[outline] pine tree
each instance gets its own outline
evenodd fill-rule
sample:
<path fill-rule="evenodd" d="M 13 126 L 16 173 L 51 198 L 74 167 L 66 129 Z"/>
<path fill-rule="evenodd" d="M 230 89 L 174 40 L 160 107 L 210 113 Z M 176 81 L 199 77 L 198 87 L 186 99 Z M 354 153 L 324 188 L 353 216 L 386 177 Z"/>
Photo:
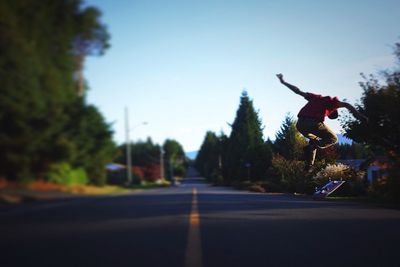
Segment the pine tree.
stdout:
<path fill-rule="evenodd" d="M 63 137 L 65 141 L 69 143 L 69 147 L 68 162 L 75 168 L 83 167 L 89 178 L 90 183 L 97 185 L 104 185 L 106 182 L 106 174 L 103 168 L 99 168 L 99 166 L 104 166 L 108 163 L 111 162 L 115 153 L 115 145 L 112 140 L 112 132 L 109 126 L 105 121 L 102 115 L 95 106 L 86 104 L 83 98 L 77 98 L 75 104 L 71 106 L 68 112 L 70 115 L 67 123 L 63 132 Z"/>
<path fill-rule="evenodd" d="M 201 146 L 198 154 L 195 161 L 195 165 L 200 174 L 209 180 L 211 180 L 213 174 L 218 170 L 219 166 L 220 157 L 221 155 L 219 149 L 219 140 L 216 134 L 212 131 L 208 131 Z"/>
<path fill-rule="evenodd" d="M 280 130 L 276 133 L 276 137 L 274 145 L 274 149 L 276 153 L 278 153 L 285 158 L 289 160 L 293 160 L 298 159 L 302 156 L 303 148 L 307 143 L 304 137 L 300 134 L 296 128 L 296 122 L 293 117 L 288 114 L 282 124 Z"/>
<path fill-rule="evenodd" d="M 240 100 L 239 108 L 236 113 L 236 118 L 231 126 L 232 128 L 228 141 L 226 153 L 226 162 L 224 165 L 224 173 L 226 173 L 227 179 L 231 181 L 236 180 L 254 180 L 263 179 L 271 159 L 269 154 L 268 156 L 268 148 L 264 143 L 261 124 L 258 114 L 253 107 L 253 103 L 250 99 L 246 91 L 243 91 Z"/>

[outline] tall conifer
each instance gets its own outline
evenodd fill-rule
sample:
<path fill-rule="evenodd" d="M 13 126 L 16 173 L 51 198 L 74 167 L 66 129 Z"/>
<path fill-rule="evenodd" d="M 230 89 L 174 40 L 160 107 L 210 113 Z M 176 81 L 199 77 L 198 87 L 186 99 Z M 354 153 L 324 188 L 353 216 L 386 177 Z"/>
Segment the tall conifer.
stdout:
<path fill-rule="evenodd" d="M 278 153 L 285 158 L 289 160 L 293 160 L 298 159 L 302 156 L 303 148 L 307 143 L 304 137 L 300 134 L 296 128 L 296 121 L 289 115 L 287 115 L 284 121 L 281 126 L 280 131 L 276 132 L 276 137 L 274 145 L 274 149 L 276 153 Z"/>
<path fill-rule="evenodd" d="M 232 128 L 228 141 L 226 156 L 225 172 L 229 180 L 244 180 L 248 179 L 252 180 L 256 180 L 264 178 L 267 169 L 270 163 L 270 151 L 264 142 L 263 137 L 261 120 L 259 119 L 258 114 L 254 109 L 252 100 L 249 97 L 247 92 L 243 91 L 240 99 L 240 103 L 237 111 L 235 120 L 231 126 Z"/>

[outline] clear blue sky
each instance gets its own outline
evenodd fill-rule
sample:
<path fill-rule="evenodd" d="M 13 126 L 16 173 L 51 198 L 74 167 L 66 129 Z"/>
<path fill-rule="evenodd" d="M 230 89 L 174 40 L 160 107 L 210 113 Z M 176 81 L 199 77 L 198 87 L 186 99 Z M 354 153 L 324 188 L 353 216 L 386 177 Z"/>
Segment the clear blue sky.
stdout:
<path fill-rule="evenodd" d="M 85 75 L 89 85 L 88 101 L 98 107 L 108 122 L 113 123 L 115 142 L 120 143 L 125 141 L 124 120 L 124 107 L 129 106 L 132 128 L 131 135 L 132 141 L 143 140 L 149 136 L 157 143 L 163 143 L 166 138 L 173 138 L 180 142 L 186 151 L 198 150 L 207 130 L 229 134 L 230 130 L 227 124 L 233 122 L 243 88 L 247 90 L 265 127 L 264 136 L 273 139 L 287 113 L 295 115 L 306 101 L 282 86 L 274 76 L 281 71 L 287 80 L 304 90 L 346 99 L 353 104 L 360 98 L 362 91 L 358 84 L 361 79 L 359 72 L 374 73 L 394 65 L 393 47 L 395 42 L 400 41 L 400 2 L 396 0 L 341 0 L 335 1 L 313 0 L 303 1 L 289 0 L 257 1 L 253 0 L 231 1 L 212 0 L 194 1 L 183 1 L 87 0 L 85 4 L 96 6 L 103 12 L 102 20 L 107 26 L 111 35 L 111 47 L 103 57 L 89 57 L 86 62 Z M 339 134 L 341 130 L 339 122 L 327 120 L 328 125 Z M 137 127 L 144 120 L 150 124 Z"/>

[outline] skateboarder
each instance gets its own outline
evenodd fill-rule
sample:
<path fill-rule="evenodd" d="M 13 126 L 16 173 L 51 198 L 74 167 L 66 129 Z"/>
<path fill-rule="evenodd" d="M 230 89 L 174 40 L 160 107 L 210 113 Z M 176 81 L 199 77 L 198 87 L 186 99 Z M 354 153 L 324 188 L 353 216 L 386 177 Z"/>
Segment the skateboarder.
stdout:
<path fill-rule="evenodd" d="M 337 108 L 346 108 L 358 119 L 366 123 L 368 122 L 368 118 L 359 112 L 350 104 L 345 102 L 341 102 L 337 97 L 323 96 L 316 94 L 301 91 L 298 87 L 290 84 L 285 81 L 282 74 L 276 74 L 281 83 L 286 86 L 295 93 L 304 97 L 308 102 L 300 111 L 298 114 L 298 119 L 296 127 L 300 133 L 309 139 L 309 144 L 304 149 L 305 160 L 306 162 L 305 168 L 308 172 L 314 164 L 317 149 L 324 149 L 337 143 L 337 139 L 336 134 L 329 129 L 324 122 L 326 115 L 331 119 L 336 119 L 338 116 Z"/>

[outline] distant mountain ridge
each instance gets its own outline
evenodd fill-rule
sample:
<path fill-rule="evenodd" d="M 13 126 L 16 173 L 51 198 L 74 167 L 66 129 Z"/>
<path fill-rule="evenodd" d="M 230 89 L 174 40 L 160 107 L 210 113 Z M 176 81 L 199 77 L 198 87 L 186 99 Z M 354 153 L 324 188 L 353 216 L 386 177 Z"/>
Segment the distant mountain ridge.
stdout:
<path fill-rule="evenodd" d="M 338 140 L 338 144 L 342 145 L 345 144 L 349 144 L 351 145 L 353 141 L 353 140 L 348 138 L 341 134 L 337 134 Z"/>

